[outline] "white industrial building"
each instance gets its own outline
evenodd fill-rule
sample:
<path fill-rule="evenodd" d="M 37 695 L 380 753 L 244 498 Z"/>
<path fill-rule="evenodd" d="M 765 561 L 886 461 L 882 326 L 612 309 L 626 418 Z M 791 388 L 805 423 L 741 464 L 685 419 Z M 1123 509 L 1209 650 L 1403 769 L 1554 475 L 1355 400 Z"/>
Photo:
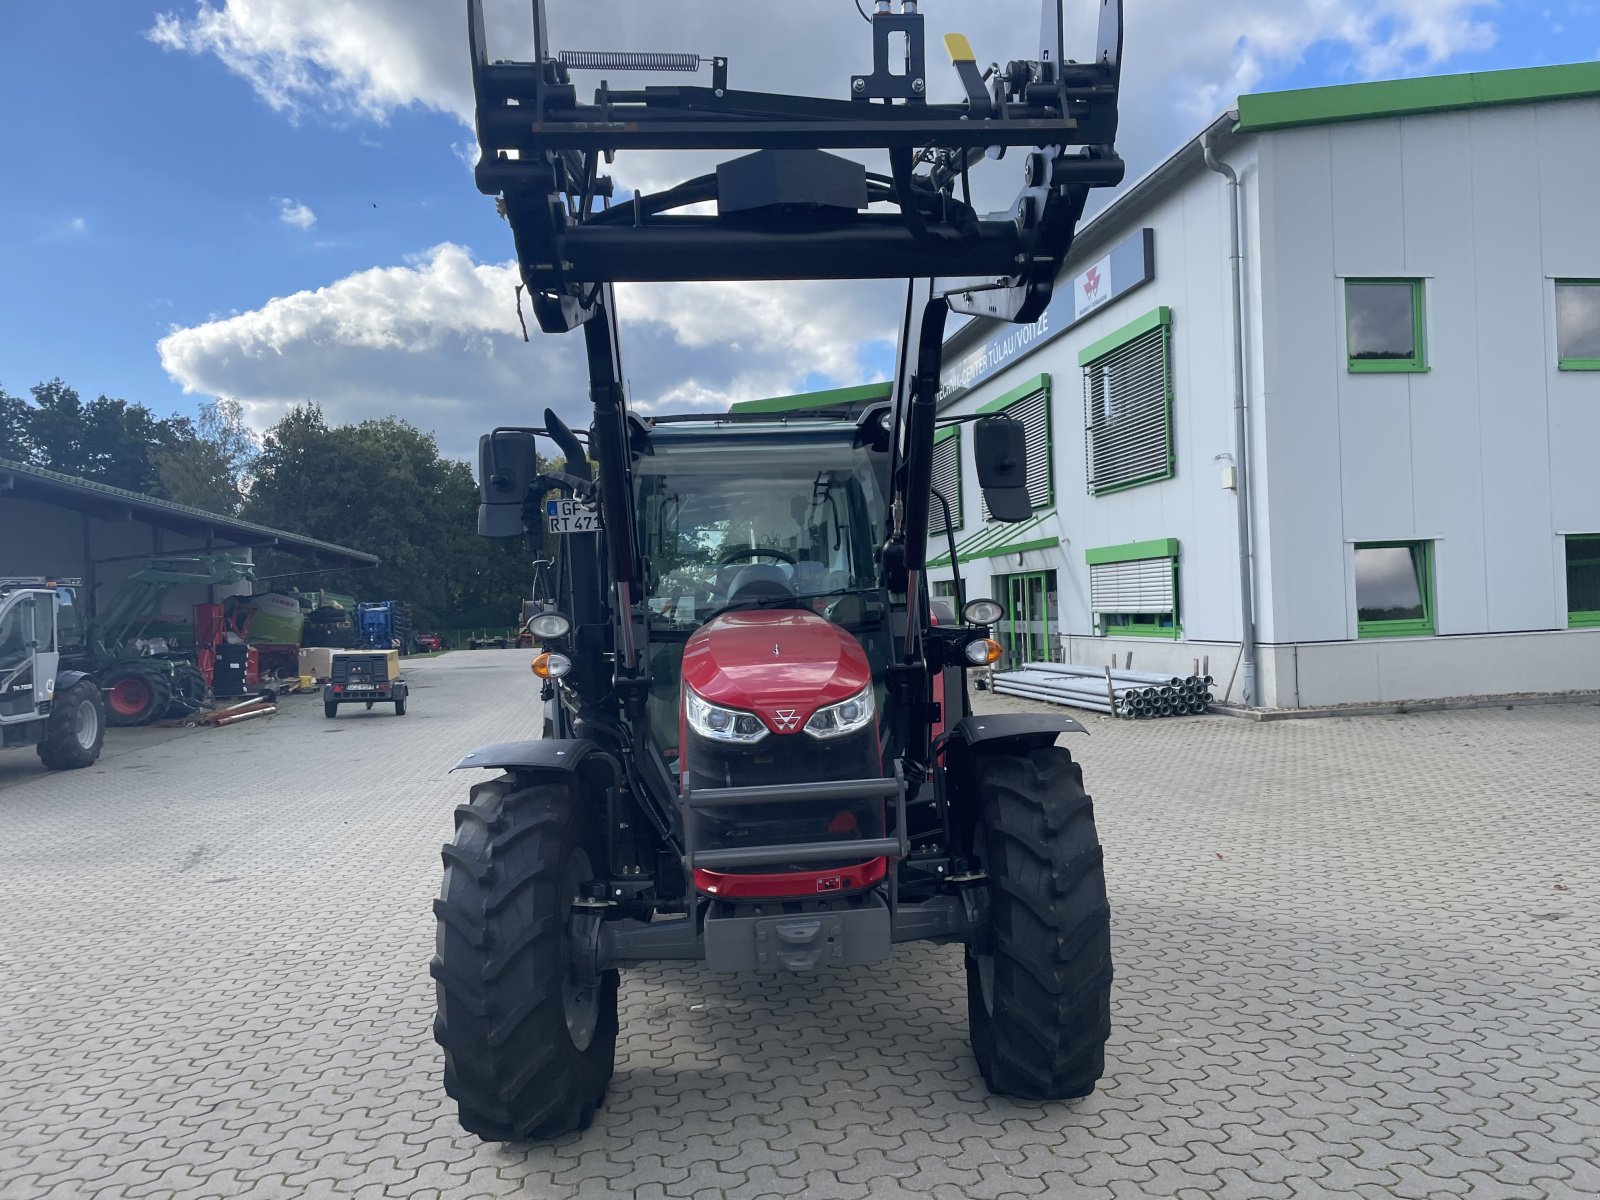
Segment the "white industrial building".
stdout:
<path fill-rule="evenodd" d="M 1006 409 L 1030 428 L 1034 517 L 1020 526 L 986 522 L 972 462 L 970 423 L 942 429 L 935 470 L 956 511 L 955 539 L 967 596 L 993 594 L 1012 609 L 1005 637 L 1013 661 L 1049 657 L 1098 667 L 1132 653 L 1135 669 L 1187 671 L 1208 658 L 1217 696 L 1241 701 L 1254 657 L 1253 702 L 1269 709 L 1472 695 L 1600 689 L 1600 63 L 1250 95 L 1082 227 L 1048 313 L 1033 327 L 973 319 L 949 341 L 941 420 Z M 1238 176 L 1242 376 L 1236 369 L 1231 231 L 1236 190 L 1215 164 Z M 948 595 L 952 576 L 947 548 L 931 575 Z M 1247 653 L 1244 596 L 1252 594 L 1255 654 Z M 1250 520 L 1241 563 L 1241 504 Z"/>

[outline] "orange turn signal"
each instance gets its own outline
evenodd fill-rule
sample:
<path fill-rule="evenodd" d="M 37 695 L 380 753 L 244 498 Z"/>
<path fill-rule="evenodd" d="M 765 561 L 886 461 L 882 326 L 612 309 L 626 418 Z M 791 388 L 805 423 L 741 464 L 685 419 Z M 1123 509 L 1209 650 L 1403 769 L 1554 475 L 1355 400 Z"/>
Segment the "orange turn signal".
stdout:
<path fill-rule="evenodd" d="M 531 661 L 531 668 L 534 674 L 543 679 L 558 679 L 566 675 L 571 669 L 571 660 L 562 654 L 545 651 Z"/>
<path fill-rule="evenodd" d="M 965 648 L 965 655 L 969 663 L 976 666 L 987 666 L 998 662 L 1002 655 L 1002 649 L 999 643 L 993 639 L 986 638 L 969 642 Z"/>

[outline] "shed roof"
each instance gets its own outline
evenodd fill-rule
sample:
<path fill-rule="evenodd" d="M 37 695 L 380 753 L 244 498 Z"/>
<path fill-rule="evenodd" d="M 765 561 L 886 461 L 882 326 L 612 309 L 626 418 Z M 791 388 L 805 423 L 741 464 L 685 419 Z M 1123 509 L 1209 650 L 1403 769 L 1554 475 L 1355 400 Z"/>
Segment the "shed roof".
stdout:
<path fill-rule="evenodd" d="M 63 505 L 101 517 L 133 516 L 155 527 L 194 536 L 210 535 L 218 539 L 217 546 L 268 546 L 330 565 L 377 566 L 379 558 L 366 552 L 103 484 L 26 464 L 0 459 L 0 497 L 22 498 Z"/>

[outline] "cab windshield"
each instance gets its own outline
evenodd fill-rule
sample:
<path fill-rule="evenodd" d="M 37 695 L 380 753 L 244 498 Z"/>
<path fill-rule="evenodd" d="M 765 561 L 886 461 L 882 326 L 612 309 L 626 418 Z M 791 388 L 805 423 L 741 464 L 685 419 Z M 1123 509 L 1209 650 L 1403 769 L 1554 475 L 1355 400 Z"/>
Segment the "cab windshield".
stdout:
<path fill-rule="evenodd" d="M 659 437 L 637 467 L 643 542 L 651 570 L 648 599 L 654 628 L 693 630 L 720 611 L 732 608 L 805 607 L 851 627 L 881 616 L 874 548 L 886 525 L 885 504 L 869 451 L 853 447 L 851 438 L 790 433 L 781 436 L 728 433 L 713 438 Z"/>

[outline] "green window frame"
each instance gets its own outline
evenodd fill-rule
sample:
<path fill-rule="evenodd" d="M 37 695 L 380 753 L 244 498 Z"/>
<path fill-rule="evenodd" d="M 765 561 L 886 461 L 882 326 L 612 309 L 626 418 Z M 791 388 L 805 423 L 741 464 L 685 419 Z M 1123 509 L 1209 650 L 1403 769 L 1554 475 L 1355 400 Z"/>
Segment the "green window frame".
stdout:
<path fill-rule="evenodd" d="M 1424 373 L 1428 371 L 1426 336 L 1425 280 L 1418 278 L 1348 278 L 1344 280 L 1345 294 L 1345 325 L 1348 372 L 1353 373 Z M 1413 352 L 1409 357 L 1389 356 L 1357 357 L 1354 348 L 1356 341 L 1352 326 L 1351 288 L 1406 288 L 1411 289 Z"/>
<path fill-rule="evenodd" d="M 1052 383 L 1050 374 L 1042 373 L 978 408 L 977 415 L 1005 414 L 1021 420 L 1024 426 L 1027 473 L 1026 484 L 1033 512 L 1051 508 L 1054 502 L 1053 480 Z M 980 496 L 981 517 L 986 524 L 992 517 Z"/>
<path fill-rule="evenodd" d="M 1600 533 L 1579 535 L 1567 535 L 1564 541 L 1569 628 L 1600 628 L 1600 599 L 1594 600 L 1596 609 L 1575 608 L 1575 595 L 1590 595 L 1589 587 L 1581 583 L 1574 587 L 1575 571 L 1584 572 L 1592 571 L 1600 579 Z M 1591 584 L 1596 593 L 1600 593 L 1600 584 Z"/>
<path fill-rule="evenodd" d="M 1079 364 L 1083 371 L 1086 477 L 1088 495 L 1103 496 L 1173 478 L 1176 473 L 1172 355 L 1172 310 L 1162 305 L 1080 351 Z"/>
<path fill-rule="evenodd" d="M 1084 556 L 1089 567 L 1090 601 L 1098 636 L 1146 637 L 1176 640 L 1183 636 L 1179 616 L 1178 539 L 1160 539 L 1144 542 L 1089 549 Z"/>
<path fill-rule="evenodd" d="M 952 427 L 938 432 L 935 437 L 932 465 L 931 486 L 943 494 L 950 506 L 951 522 L 949 532 L 960 532 L 964 529 L 963 473 L 960 427 Z M 935 500 L 930 504 L 929 519 L 929 531 L 932 536 L 946 533 L 943 508 Z"/>
<path fill-rule="evenodd" d="M 1412 637 L 1436 635 L 1434 584 L 1433 542 L 1424 540 L 1395 541 L 1355 543 L 1356 597 L 1358 621 L 1358 638 Z M 1423 609 L 1423 616 L 1419 618 L 1361 618 L 1360 556 L 1362 551 L 1390 550 L 1403 549 L 1411 551 L 1411 563 Z"/>
<path fill-rule="evenodd" d="M 1576 300 L 1579 294 L 1596 308 L 1600 310 L 1600 279 L 1556 279 L 1555 286 L 1556 333 L 1558 369 L 1562 371 L 1600 371 L 1600 355 L 1581 355 L 1565 354 L 1563 343 L 1563 325 L 1576 317 L 1576 313 L 1568 314 L 1563 300 Z M 1563 291 L 1576 294 L 1569 297 L 1563 297 Z M 1584 349 L 1595 349 L 1595 345 L 1591 344 Z"/>

